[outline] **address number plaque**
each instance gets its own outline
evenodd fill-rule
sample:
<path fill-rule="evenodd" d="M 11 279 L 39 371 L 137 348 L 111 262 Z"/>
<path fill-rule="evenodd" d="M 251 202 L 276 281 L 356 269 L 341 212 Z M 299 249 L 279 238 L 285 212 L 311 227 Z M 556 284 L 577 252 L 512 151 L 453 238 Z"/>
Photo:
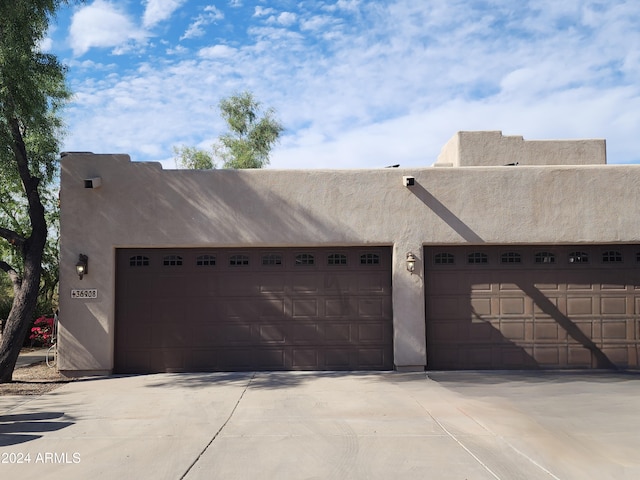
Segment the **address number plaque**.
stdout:
<path fill-rule="evenodd" d="M 96 299 L 98 296 L 98 289 L 71 289 L 71 298 L 78 299 Z"/>

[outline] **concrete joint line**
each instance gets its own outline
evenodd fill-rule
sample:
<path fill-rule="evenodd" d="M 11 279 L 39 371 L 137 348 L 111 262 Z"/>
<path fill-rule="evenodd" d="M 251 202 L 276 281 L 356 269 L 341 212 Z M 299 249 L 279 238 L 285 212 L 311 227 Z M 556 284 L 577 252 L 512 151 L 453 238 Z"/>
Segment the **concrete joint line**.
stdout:
<path fill-rule="evenodd" d="M 460 408 L 457 408 L 460 412 L 477 424 L 491 435 L 495 437 L 500 439 L 505 444 L 515 452 L 523 457 L 535 466 L 551 477 L 555 480 L 562 480 L 554 474 L 532 458 L 512 445 L 507 439 L 500 435 L 498 435 L 485 425 L 481 422 Z"/>
<path fill-rule="evenodd" d="M 232 410 L 227 418 L 218 430 L 196 458 L 186 470 L 179 480 L 184 480 L 185 478 L 200 459 L 216 439 L 229 422 L 233 416 L 240 403 L 251 384 L 254 379 L 256 375 L 255 371 L 252 376 L 242 392 Z"/>
<path fill-rule="evenodd" d="M 497 475 L 468 448 L 454 435 L 445 428 L 431 413 L 427 411 L 429 415 L 438 426 L 452 439 L 461 447 L 472 457 L 488 472 L 497 480 L 502 480 Z"/>

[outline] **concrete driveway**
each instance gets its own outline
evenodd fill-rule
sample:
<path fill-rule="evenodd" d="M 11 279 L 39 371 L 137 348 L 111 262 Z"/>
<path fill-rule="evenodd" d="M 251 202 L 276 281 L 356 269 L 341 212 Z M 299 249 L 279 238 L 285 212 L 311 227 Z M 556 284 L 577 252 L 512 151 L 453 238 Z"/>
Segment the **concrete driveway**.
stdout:
<path fill-rule="evenodd" d="M 0 397 L 0 478 L 75 479 L 349 479 L 640 479 L 640 375 L 608 373 L 415 373 L 285 373 L 179 374 L 115 377 L 74 382 L 40 397 Z"/>

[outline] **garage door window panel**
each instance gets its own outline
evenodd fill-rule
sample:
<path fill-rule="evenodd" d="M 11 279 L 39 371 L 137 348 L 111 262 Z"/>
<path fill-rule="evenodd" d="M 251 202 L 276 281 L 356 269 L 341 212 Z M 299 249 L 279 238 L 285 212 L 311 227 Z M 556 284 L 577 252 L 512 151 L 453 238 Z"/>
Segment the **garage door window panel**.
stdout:
<path fill-rule="evenodd" d="M 501 259 L 500 257 L 501 264 L 521 264 L 522 262 L 522 256 L 520 253 L 516 252 L 506 252 L 502 254 L 501 255 Z"/>
<path fill-rule="evenodd" d="M 478 252 L 472 252 L 474 253 L 470 253 L 467 257 L 467 263 L 470 264 L 480 264 L 485 265 L 489 263 L 489 258 L 487 254 L 486 253 Z"/>
<path fill-rule="evenodd" d="M 182 266 L 183 262 L 183 258 L 181 256 L 177 255 L 167 255 L 163 257 L 163 265 L 166 266 Z"/>
<path fill-rule="evenodd" d="M 241 254 L 237 254 L 235 255 L 231 255 L 229 258 L 229 266 L 234 267 L 245 266 L 249 266 L 249 256 L 247 255 Z"/>
<path fill-rule="evenodd" d="M 345 254 L 335 253 L 333 254 L 329 254 L 327 258 L 327 265 L 332 266 L 346 266 L 347 264 L 347 257 Z"/>
<path fill-rule="evenodd" d="M 262 265 L 265 266 L 282 266 L 283 259 L 281 254 L 267 254 L 262 256 Z"/>
<path fill-rule="evenodd" d="M 434 256 L 434 264 L 437 265 L 454 265 L 455 263 L 455 255 L 445 252 L 439 252 L 441 253 L 436 253 Z"/>
<path fill-rule="evenodd" d="M 132 267 L 146 267 L 150 265 L 150 262 L 149 257 L 140 255 L 135 255 L 137 256 L 131 256 L 129 260 L 129 266 Z"/>
<path fill-rule="evenodd" d="M 587 252 L 581 251 L 572 251 L 568 256 L 569 263 L 574 264 L 588 264 L 589 262 L 589 255 Z"/>
<path fill-rule="evenodd" d="M 314 266 L 315 264 L 315 258 L 313 254 L 303 253 L 302 253 L 295 256 L 295 266 L 301 267 L 308 266 Z"/>
<path fill-rule="evenodd" d="M 367 254 L 362 254 L 360 257 L 360 264 L 363 265 L 379 265 L 380 263 L 380 257 L 378 254 L 372 253 L 365 253 Z"/>
<path fill-rule="evenodd" d="M 537 264 L 554 264 L 556 260 L 555 254 L 550 252 L 536 252 L 534 256 L 534 263 Z"/>
<path fill-rule="evenodd" d="M 623 261 L 623 257 L 621 252 L 616 250 L 609 250 L 602 253 L 602 262 L 606 264 L 617 263 L 622 263 Z"/>
<path fill-rule="evenodd" d="M 215 266 L 216 264 L 216 257 L 212 255 L 200 255 L 196 257 L 196 266 Z"/>

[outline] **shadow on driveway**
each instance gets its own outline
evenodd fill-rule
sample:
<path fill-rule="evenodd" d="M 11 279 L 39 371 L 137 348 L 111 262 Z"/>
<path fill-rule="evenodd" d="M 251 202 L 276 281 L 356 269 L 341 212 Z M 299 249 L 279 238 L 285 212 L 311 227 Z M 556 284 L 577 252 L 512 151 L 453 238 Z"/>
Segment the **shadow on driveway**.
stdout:
<path fill-rule="evenodd" d="M 640 371 L 634 371 L 581 371 L 517 371 L 432 371 L 426 372 L 429 379 L 441 384 L 454 383 L 460 386 L 482 386 L 518 382 L 530 384 L 545 384 L 578 382 L 601 383 L 618 383 L 626 381 L 640 381 Z"/>
<path fill-rule="evenodd" d="M 37 439 L 42 437 L 41 433 L 57 431 L 72 425 L 74 422 L 69 419 L 63 412 L 39 412 L 39 413 L 4 415 L 0 415 L 0 447 L 3 447 L 20 444 Z"/>
<path fill-rule="evenodd" d="M 404 375 L 392 371 L 384 372 L 352 372 L 332 371 L 328 372 L 314 371 L 258 371 L 256 372 L 227 372 L 156 374 L 148 374 L 152 377 L 158 378 L 147 386 L 154 388 L 173 387 L 196 389 L 209 386 L 213 384 L 246 385 L 249 381 L 251 389 L 284 389 L 299 386 L 310 381 L 324 378 L 328 379 L 345 378 L 365 378 L 370 376 L 372 380 L 380 381 L 380 374 L 385 373 L 399 379 Z M 135 376 L 137 375 L 122 375 L 122 377 Z"/>

